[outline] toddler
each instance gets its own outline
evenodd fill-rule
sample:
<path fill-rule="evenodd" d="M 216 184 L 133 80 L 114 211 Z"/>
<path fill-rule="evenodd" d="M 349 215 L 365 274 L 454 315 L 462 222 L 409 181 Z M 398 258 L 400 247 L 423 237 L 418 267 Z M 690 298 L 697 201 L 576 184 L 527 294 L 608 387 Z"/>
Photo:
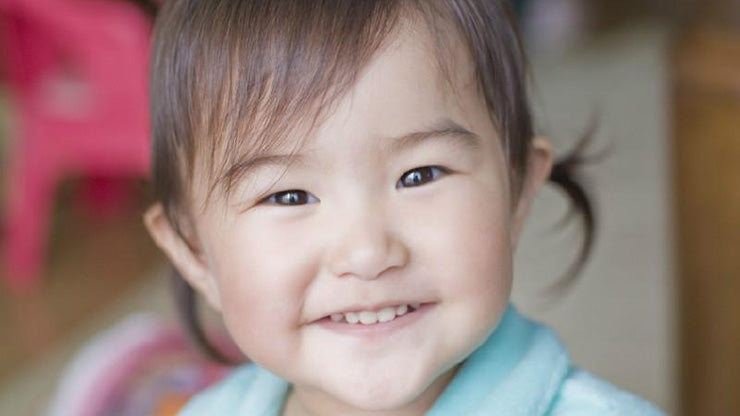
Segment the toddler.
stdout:
<path fill-rule="evenodd" d="M 186 282 L 184 310 L 194 336 L 211 351 L 193 313 L 193 289 L 218 311 L 231 338 L 250 362 L 235 369 L 228 378 L 192 399 L 181 415 L 226 415 L 659 415 L 659 409 L 572 366 L 562 344 L 551 330 L 520 315 L 510 303 L 513 253 L 534 196 L 548 178 L 565 190 L 585 216 L 589 236 L 593 224 L 589 202 L 571 171 L 580 156 L 574 153 L 555 164 L 548 140 L 534 135 L 526 94 L 524 58 L 508 0 L 167 0 L 156 21 L 152 56 L 151 109 L 153 128 L 153 185 L 156 202 L 143 216 L 148 230 Z"/>

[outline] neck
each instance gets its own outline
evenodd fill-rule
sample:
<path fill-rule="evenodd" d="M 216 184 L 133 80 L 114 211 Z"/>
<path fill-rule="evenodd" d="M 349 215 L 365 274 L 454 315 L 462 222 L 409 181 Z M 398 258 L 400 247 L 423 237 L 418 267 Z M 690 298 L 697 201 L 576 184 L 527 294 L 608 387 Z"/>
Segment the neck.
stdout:
<path fill-rule="evenodd" d="M 462 364 L 461 362 L 436 379 L 424 392 L 402 407 L 386 410 L 374 411 L 358 409 L 337 400 L 332 397 L 314 389 L 307 389 L 292 385 L 289 391 L 281 416 L 422 416 L 431 408 L 435 401 L 451 381 Z"/>

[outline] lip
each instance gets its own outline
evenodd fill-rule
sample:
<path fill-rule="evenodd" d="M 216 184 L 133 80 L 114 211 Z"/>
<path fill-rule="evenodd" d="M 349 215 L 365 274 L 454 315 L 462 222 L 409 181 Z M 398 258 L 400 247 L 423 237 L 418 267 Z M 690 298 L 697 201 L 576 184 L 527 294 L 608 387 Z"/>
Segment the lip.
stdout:
<path fill-rule="evenodd" d="M 419 308 L 387 322 L 365 325 L 360 323 L 352 324 L 345 322 L 336 322 L 327 317 L 314 322 L 313 324 L 325 329 L 339 334 L 367 338 L 385 336 L 406 327 L 410 326 L 429 313 L 436 303 L 422 303 Z"/>

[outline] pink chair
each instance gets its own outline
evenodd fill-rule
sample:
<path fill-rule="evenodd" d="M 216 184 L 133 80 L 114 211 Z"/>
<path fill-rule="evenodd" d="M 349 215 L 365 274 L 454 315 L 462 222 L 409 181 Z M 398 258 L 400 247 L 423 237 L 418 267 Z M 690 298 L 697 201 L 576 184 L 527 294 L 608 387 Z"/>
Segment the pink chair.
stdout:
<path fill-rule="evenodd" d="M 72 176 L 124 176 L 145 177 L 149 169 L 149 128 L 147 86 L 148 56 L 151 21 L 136 6 L 119 0 L 0 0 L 0 13 L 4 58 L 17 129 L 8 146 L 6 168 L 7 192 L 5 212 L 5 257 L 9 287 L 17 293 L 33 291 L 38 286 L 43 267 L 55 189 L 61 178 Z"/>

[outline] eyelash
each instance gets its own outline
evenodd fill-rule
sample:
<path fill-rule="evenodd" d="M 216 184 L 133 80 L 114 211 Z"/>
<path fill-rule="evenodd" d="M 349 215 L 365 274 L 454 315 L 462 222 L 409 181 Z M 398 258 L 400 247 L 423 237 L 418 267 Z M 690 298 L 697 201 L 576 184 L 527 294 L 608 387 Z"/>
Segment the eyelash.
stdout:
<path fill-rule="evenodd" d="M 287 190 L 271 194 L 259 201 L 258 204 L 270 203 L 268 205 L 287 206 L 298 206 L 303 204 L 280 204 L 274 201 L 279 199 L 280 195 L 295 195 L 300 193 L 307 194 L 305 191 L 299 190 Z M 410 174 L 415 172 L 436 170 L 446 175 L 451 171 L 441 166 L 424 166 L 410 170 L 404 173 L 397 183 L 396 187 Z M 417 187 L 429 182 L 433 182 L 439 177 L 432 174 L 433 179 L 421 183 L 421 185 L 417 184 L 408 187 Z M 422 178 L 427 177 L 427 176 L 422 175 Z"/>

